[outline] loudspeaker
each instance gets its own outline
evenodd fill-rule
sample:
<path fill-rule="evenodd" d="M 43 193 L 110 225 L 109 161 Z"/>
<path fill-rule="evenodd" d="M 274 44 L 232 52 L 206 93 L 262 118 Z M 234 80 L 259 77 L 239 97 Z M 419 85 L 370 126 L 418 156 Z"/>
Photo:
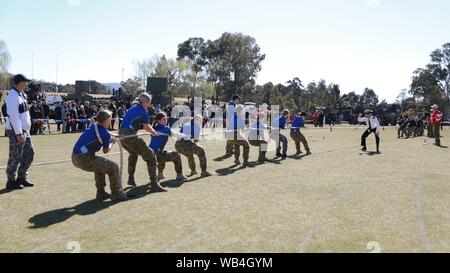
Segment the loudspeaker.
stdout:
<path fill-rule="evenodd" d="M 81 99 L 83 97 L 83 93 L 90 93 L 91 89 L 91 82 L 87 81 L 76 81 L 75 86 L 75 95 L 77 99 Z"/>
<path fill-rule="evenodd" d="M 149 77 L 147 80 L 147 84 L 146 91 L 150 93 L 150 94 L 154 96 L 158 96 L 166 93 L 168 88 L 168 79 L 166 78 Z"/>
<path fill-rule="evenodd" d="M 169 96 L 159 96 L 157 95 L 152 97 L 152 104 L 156 106 L 158 104 L 160 104 L 162 107 L 167 106 L 171 104 L 171 97 Z"/>

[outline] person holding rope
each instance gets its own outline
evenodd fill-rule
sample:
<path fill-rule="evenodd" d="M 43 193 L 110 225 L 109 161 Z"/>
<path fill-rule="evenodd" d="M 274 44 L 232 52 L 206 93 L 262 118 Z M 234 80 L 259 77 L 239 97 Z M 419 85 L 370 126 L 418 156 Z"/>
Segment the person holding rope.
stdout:
<path fill-rule="evenodd" d="M 114 162 L 102 157 L 96 156 L 96 152 L 100 151 L 103 147 L 103 153 L 106 154 L 111 151 L 111 141 L 112 137 L 108 131 L 111 121 L 111 113 L 105 110 L 101 110 L 94 119 L 95 123 L 88 128 L 80 137 L 74 147 L 72 157 L 72 162 L 75 167 L 88 172 L 94 172 L 97 190 L 96 199 L 102 201 L 109 199 L 113 201 L 126 201 L 128 198 L 122 187 L 119 170 L 119 166 Z M 110 182 L 111 195 L 105 191 L 106 183 L 105 175 L 108 174 Z"/>
<path fill-rule="evenodd" d="M 177 174 L 176 180 L 180 182 L 184 182 L 188 179 L 183 175 L 182 162 L 180 154 L 177 152 L 165 151 L 165 147 L 169 139 L 169 136 L 184 136 L 175 132 L 167 125 L 168 121 L 166 112 L 160 112 L 156 114 L 155 121 L 153 127 L 157 132 L 161 133 L 161 136 L 156 136 L 152 137 L 149 147 L 156 152 L 157 159 L 158 163 L 158 178 L 161 182 L 161 180 L 165 179 L 163 171 L 164 173 L 166 162 L 173 162 L 175 166 L 175 170 Z"/>
<path fill-rule="evenodd" d="M 265 132 L 268 128 L 264 121 L 266 120 L 266 114 L 263 112 L 261 112 L 257 114 L 257 119 L 251 126 L 251 128 L 249 134 L 249 141 L 250 145 L 254 146 L 259 148 L 259 153 L 258 162 L 261 163 L 268 161 L 267 157 L 266 156 L 268 149 L 268 142 L 266 141 Z"/>
<path fill-rule="evenodd" d="M 150 124 L 148 111 L 147 110 L 150 106 L 152 98 L 148 93 L 142 93 L 139 97 L 138 101 L 139 103 L 130 108 L 124 117 L 119 132 L 120 137 L 124 138 L 121 142 L 122 147 L 129 152 L 128 167 L 129 178 L 128 181 L 128 185 L 135 187 L 136 183 L 134 178 L 138 157 L 141 156 L 147 164 L 147 169 L 150 179 L 150 193 L 163 192 L 167 192 L 159 185 L 156 171 L 157 165 L 157 160 L 155 152 L 141 139 L 137 135 L 138 131 L 143 128 L 152 135 L 160 136 Z"/>
<path fill-rule="evenodd" d="M 289 110 L 286 109 L 278 119 L 273 122 L 272 127 L 271 133 L 276 136 L 277 134 L 278 136 L 277 151 L 276 156 L 279 158 L 286 159 L 287 157 L 288 145 L 288 139 L 281 132 L 281 130 L 286 128 L 290 114 Z M 282 146 L 283 146 L 283 153 L 281 153 Z"/>
<path fill-rule="evenodd" d="M 290 134 L 292 139 L 294 140 L 296 147 L 296 155 L 300 155 L 304 153 L 301 150 L 301 144 L 303 144 L 305 148 L 307 153 L 306 155 L 311 155 L 310 147 L 306 138 L 301 131 L 301 128 L 305 128 L 305 121 L 307 114 L 304 112 L 300 113 L 302 114 L 297 115 L 292 123 L 291 132 Z"/>
<path fill-rule="evenodd" d="M 180 131 L 181 134 L 184 134 L 184 137 L 180 137 L 175 146 L 177 152 L 187 157 L 191 173 L 189 176 L 190 177 L 197 175 L 196 166 L 194 155 L 196 155 L 199 157 L 201 170 L 202 170 L 201 177 L 206 177 L 213 176 L 207 170 L 207 160 L 205 148 L 197 143 L 200 137 L 200 132 L 203 121 L 203 117 L 200 115 L 196 115 L 192 120 L 188 122 L 183 125 Z"/>
<path fill-rule="evenodd" d="M 249 155 L 250 151 L 250 145 L 247 139 L 242 135 L 242 131 L 246 128 L 245 119 L 245 110 L 243 105 L 237 105 L 235 109 L 235 114 L 230 123 L 227 133 L 228 144 L 232 145 L 234 147 L 235 165 L 241 165 L 240 158 L 240 146 L 244 147 L 243 148 L 243 165 L 244 167 L 248 166 Z"/>
<path fill-rule="evenodd" d="M 226 122 L 227 126 L 227 130 L 234 130 L 231 128 L 231 120 L 232 122 L 234 116 L 236 116 L 235 109 L 240 103 L 241 101 L 241 97 L 237 94 L 232 97 L 232 99 L 228 104 L 226 108 L 226 117 L 227 121 Z M 227 138 L 226 151 L 226 156 L 230 156 L 233 155 L 234 151 L 233 150 L 234 144 L 232 144 L 233 137 L 230 137 L 230 139 Z"/>
<path fill-rule="evenodd" d="M 380 128 L 381 128 L 380 124 L 378 120 L 374 115 L 373 117 L 373 111 L 371 110 L 367 110 L 366 113 L 366 117 L 362 117 L 362 114 L 359 114 L 358 121 L 361 123 L 366 123 L 369 127 L 364 133 L 361 138 L 361 146 L 362 146 L 361 150 L 365 152 L 367 149 L 366 140 L 369 135 L 373 133 L 375 134 L 376 141 L 377 153 L 381 153 L 379 148 L 380 144 Z"/>

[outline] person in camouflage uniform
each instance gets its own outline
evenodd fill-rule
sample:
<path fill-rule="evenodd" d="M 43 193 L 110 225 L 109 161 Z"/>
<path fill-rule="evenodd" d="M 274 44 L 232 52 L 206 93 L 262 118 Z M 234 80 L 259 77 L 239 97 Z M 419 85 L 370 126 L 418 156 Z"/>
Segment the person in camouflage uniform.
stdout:
<path fill-rule="evenodd" d="M 240 146 L 244 147 L 243 148 L 243 161 L 244 159 L 243 165 L 244 167 L 248 165 L 249 156 L 250 150 L 250 145 L 247 139 L 242 135 L 241 131 L 246 128 L 245 119 L 245 113 L 243 105 L 238 105 L 235 109 L 235 114 L 229 124 L 230 125 L 227 129 L 227 134 L 226 132 L 227 139 L 227 143 L 233 147 L 234 147 L 235 164 L 239 165 L 241 164 L 240 159 Z"/>
<path fill-rule="evenodd" d="M 266 120 L 266 114 L 263 112 L 261 112 L 257 114 L 257 119 L 251 126 L 249 134 L 249 141 L 250 145 L 254 146 L 259 148 L 259 153 L 258 162 L 261 163 L 268 161 L 267 157 L 266 156 L 268 149 L 268 143 L 266 139 L 265 133 L 268 127 L 267 126 L 264 121 Z"/>
<path fill-rule="evenodd" d="M 292 124 L 291 133 L 291 137 L 294 141 L 296 146 L 296 155 L 298 155 L 302 154 L 301 148 L 301 144 L 303 144 L 307 152 L 307 156 L 313 154 L 311 153 L 309 145 L 306 138 L 301 131 L 302 130 L 300 129 L 305 127 L 305 122 L 306 114 L 307 113 L 303 112 L 295 118 Z"/>
<path fill-rule="evenodd" d="M 239 95 L 235 94 L 232 98 L 232 100 L 227 104 L 224 118 L 226 121 L 226 129 L 231 131 L 234 129 L 229 129 L 233 118 L 235 114 L 235 108 L 239 105 L 241 101 L 241 97 Z M 235 151 L 234 150 L 235 145 L 232 143 L 233 137 L 228 138 L 227 136 L 226 149 L 226 156 L 232 156 Z"/>
<path fill-rule="evenodd" d="M 185 123 L 181 129 L 180 133 L 185 136 L 180 138 L 176 143 L 175 146 L 176 151 L 181 154 L 187 157 L 189 165 L 191 172 L 191 176 L 197 175 L 196 166 L 194 155 L 196 155 L 199 157 L 201 170 L 201 177 L 207 177 L 212 175 L 207 171 L 207 160 L 205 148 L 197 143 L 200 137 L 200 133 L 203 117 L 197 115 L 191 122 Z"/>
<path fill-rule="evenodd" d="M 5 133 L 9 140 L 9 155 L 6 172 L 8 180 L 6 187 L 7 190 L 14 190 L 23 189 L 23 187 L 32 187 L 35 185 L 27 180 L 28 170 L 34 160 L 35 150 L 30 135 L 31 120 L 29 108 L 27 102 L 27 97 L 24 91 L 28 84 L 29 80 L 24 76 L 20 74 L 13 77 L 14 87 L 9 92 L 3 109 L 8 118 L 5 124 Z"/>
<path fill-rule="evenodd" d="M 146 93 L 142 93 L 139 98 L 139 103 L 130 108 L 126 114 L 122 122 L 119 134 L 122 139 L 121 144 L 125 150 L 127 150 L 129 154 L 128 165 L 128 172 L 129 174 L 128 185 L 133 186 L 137 186 L 134 178 L 137 162 L 139 155 L 143 158 L 147 165 L 147 169 L 150 179 L 150 193 L 163 192 L 167 192 L 159 185 L 156 171 L 157 165 L 157 158 L 155 152 L 146 145 L 145 141 L 135 136 L 142 127 L 148 132 L 153 135 L 159 136 L 160 134 L 154 130 L 150 123 L 147 109 L 150 107 L 152 97 Z"/>
<path fill-rule="evenodd" d="M 181 155 L 177 152 L 165 151 L 165 147 L 168 141 L 170 136 L 180 136 L 176 133 L 167 125 L 167 116 L 165 112 L 161 112 L 156 115 L 155 120 L 153 127 L 156 131 L 162 134 L 161 136 L 155 136 L 151 138 L 151 142 L 149 146 L 152 150 L 156 152 L 157 159 L 158 163 L 158 179 L 161 180 L 165 179 L 164 172 L 165 167 L 167 162 L 173 162 L 175 166 L 175 170 L 177 174 L 177 181 L 183 182 L 187 180 L 183 173 Z"/>
<path fill-rule="evenodd" d="M 97 190 L 97 194 L 96 198 L 99 200 L 105 200 L 110 198 L 114 201 L 126 201 L 128 198 L 122 187 L 119 170 L 119 166 L 114 162 L 102 157 L 97 156 L 94 154 L 102 148 L 105 155 L 111 151 L 111 136 L 106 128 L 108 128 L 111 121 L 111 115 L 109 111 L 101 110 L 97 115 L 94 120 L 99 123 L 94 124 L 83 133 L 75 145 L 72 155 L 72 161 L 75 167 L 88 172 L 94 172 Z M 110 183 L 111 195 L 105 191 L 106 183 L 106 173 L 109 177 Z"/>
<path fill-rule="evenodd" d="M 287 157 L 288 145 L 288 141 L 287 137 L 282 134 L 280 130 L 285 129 L 288 123 L 288 118 L 290 114 L 289 110 L 285 109 L 280 117 L 273 122 L 271 130 L 271 135 L 273 139 L 277 139 L 278 141 L 277 145 L 276 156 L 279 158 L 286 159 Z"/>
<path fill-rule="evenodd" d="M 398 129 L 397 134 L 398 132 L 398 137 L 399 139 L 406 136 L 407 130 L 407 124 L 408 118 L 406 117 L 401 117 L 399 121 L 398 122 Z"/>
<path fill-rule="evenodd" d="M 426 113 L 425 118 L 426 116 L 426 121 L 425 125 L 426 123 L 427 133 L 427 137 L 432 138 L 434 138 L 434 130 L 433 125 L 431 121 L 431 115 L 430 113 Z"/>

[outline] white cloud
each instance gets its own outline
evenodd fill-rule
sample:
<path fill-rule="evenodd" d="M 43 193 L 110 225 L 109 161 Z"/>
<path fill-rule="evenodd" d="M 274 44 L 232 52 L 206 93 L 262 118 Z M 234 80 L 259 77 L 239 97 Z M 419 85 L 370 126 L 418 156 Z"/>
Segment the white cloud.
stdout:
<path fill-rule="evenodd" d="M 367 4 L 370 6 L 381 6 L 384 2 L 384 0 L 367 0 Z"/>
<path fill-rule="evenodd" d="M 67 5 L 72 6 L 80 6 L 81 4 L 81 0 L 66 0 Z"/>

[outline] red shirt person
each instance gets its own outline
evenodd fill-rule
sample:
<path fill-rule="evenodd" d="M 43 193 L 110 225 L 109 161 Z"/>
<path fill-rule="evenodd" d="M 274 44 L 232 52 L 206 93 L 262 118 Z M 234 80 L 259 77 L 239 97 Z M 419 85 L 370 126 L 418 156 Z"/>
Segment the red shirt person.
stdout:
<path fill-rule="evenodd" d="M 441 111 L 439 111 L 439 106 L 437 105 L 433 105 L 432 107 L 432 111 L 430 119 L 432 126 L 433 124 L 433 129 L 434 135 L 436 140 L 435 143 L 436 146 L 441 146 L 440 139 L 440 128 L 442 123 L 443 115 Z"/>

